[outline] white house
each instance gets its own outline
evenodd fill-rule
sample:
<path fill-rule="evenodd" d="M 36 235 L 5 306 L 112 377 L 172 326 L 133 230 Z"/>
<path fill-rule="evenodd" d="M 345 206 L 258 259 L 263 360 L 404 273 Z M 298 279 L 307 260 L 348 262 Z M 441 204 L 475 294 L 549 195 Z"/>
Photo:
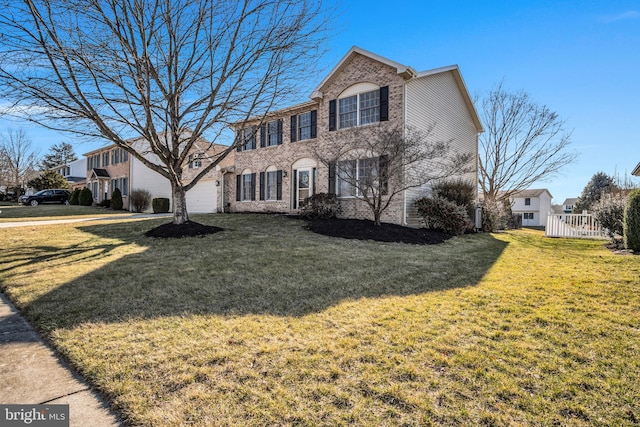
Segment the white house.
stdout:
<path fill-rule="evenodd" d="M 551 204 L 552 196 L 547 189 L 528 189 L 516 193 L 510 197 L 513 214 L 522 214 L 522 226 L 545 226 L 546 222 L 547 214 L 554 213 Z"/>
<path fill-rule="evenodd" d="M 579 199 L 577 198 L 567 198 L 563 203 L 563 213 L 569 214 L 573 213 L 576 204 Z"/>
<path fill-rule="evenodd" d="M 52 169 L 57 172 L 64 177 L 72 188 L 83 188 L 86 180 L 87 158 L 83 157 L 77 160 L 61 165 L 57 166 Z"/>

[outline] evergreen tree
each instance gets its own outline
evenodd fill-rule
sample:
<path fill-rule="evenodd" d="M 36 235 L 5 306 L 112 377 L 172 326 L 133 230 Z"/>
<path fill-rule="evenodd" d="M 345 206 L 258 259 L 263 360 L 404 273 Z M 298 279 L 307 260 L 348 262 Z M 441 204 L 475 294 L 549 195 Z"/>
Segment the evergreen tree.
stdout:
<path fill-rule="evenodd" d="M 61 189 L 68 189 L 69 185 L 65 178 L 61 175 L 54 171 L 48 170 L 43 173 L 39 176 L 29 181 L 27 185 L 37 191 L 48 189 L 60 188 Z"/>
<path fill-rule="evenodd" d="M 62 141 L 62 143 L 51 146 L 48 153 L 44 156 L 41 162 L 41 168 L 44 170 L 48 170 L 53 168 L 57 166 L 63 165 L 78 159 L 75 153 L 71 144 Z"/>
<path fill-rule="evenodd" d="M 574 209 L 574 213 L 580 213 L 583 211 L 591 211 L 600 200 L 603 194 L 609 194 L 614 192 L 617 188 L 615 181 L 613 178 L 603 172 L 597 172 L 591 179 L 585 187 Z"/>

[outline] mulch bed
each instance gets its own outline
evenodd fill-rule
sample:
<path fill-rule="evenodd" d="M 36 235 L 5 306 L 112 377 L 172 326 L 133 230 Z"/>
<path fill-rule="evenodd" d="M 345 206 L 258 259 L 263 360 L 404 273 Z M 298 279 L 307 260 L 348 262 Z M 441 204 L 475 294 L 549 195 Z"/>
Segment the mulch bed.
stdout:
<path fill-rule="evenodd" d="M 165 238 L 198 237 L 216 233 L 224 230 L 219 227 L 205 225 L 191 221 L 187 221 L 182 224 L 167 223 L 150 230 L 145 233 L 146 237 Z"/>
<path fill-rule="evenodd" d="M 383 242 L 398 242 L 411 244 L 424 245 L 439 244 L 453 237 L 443 232 L 432 230 L 411 228 L 393 224 L 383 223 L 379 226 L 375 226 L 373 222 L 368 220 L 344 219 L 315 219 L 309 221 L 308 229 L 316 233 L 329 236 L 350 239 L 382 241 Z"/>

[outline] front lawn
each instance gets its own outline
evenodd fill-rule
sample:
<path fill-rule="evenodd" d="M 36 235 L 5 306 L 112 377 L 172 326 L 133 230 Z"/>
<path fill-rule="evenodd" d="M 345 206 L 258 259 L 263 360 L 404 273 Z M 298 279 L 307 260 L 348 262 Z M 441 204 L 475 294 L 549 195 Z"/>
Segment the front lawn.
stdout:
<path fill-rule="evenodd" d="M 437 245 L 414 245 L 341 239 L 316 234 L 306 229 L 304 221 L 274 215 L 207 215 L 192 218 L 204 224 L 224 227 L 224 231 L 200 238 L 158 240 L 142 236 L 144 232 L 168 219 L 0 229 L 0 287 L 48 337 L 55 347 L 102 392 L 129 423 L 142 426 L 208 425 L 503 425 L 632 426 L 640 419 L 640 257 L 613 255 L 600 242 L 544 238 L 539 231 L 461 236 Z"/>
<path fill-rule="evenodd" d="M 68 219 L 74 217 L 93 217 L 108 216 L 122 214 L 130 214 L 130 212 L 124 211 L 117 211 L 96 207 L 92 207 L 72 205 L 51 204 L 41 205 L 35 207 L 20 205 L 15 203 L 0 206 L 0 222 L 28 221 L 37 220 L 62 219 Z"/>

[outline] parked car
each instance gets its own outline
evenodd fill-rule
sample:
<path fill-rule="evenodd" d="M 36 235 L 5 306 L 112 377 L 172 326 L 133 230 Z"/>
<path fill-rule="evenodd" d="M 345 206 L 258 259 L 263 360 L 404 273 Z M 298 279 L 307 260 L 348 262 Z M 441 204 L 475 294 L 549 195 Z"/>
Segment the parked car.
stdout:
<path fill-rule="evenodd" d="M 26 205 L 37 206 L 40 204 L 49 203 L 54 203 L 69 204 L 69 200 L 71 193 L 69 190 L 63 189 L 48 189 L 39 191 L 34 194 L 30 195 L 24 195 L 19 198 L 19 203 Z"/>

